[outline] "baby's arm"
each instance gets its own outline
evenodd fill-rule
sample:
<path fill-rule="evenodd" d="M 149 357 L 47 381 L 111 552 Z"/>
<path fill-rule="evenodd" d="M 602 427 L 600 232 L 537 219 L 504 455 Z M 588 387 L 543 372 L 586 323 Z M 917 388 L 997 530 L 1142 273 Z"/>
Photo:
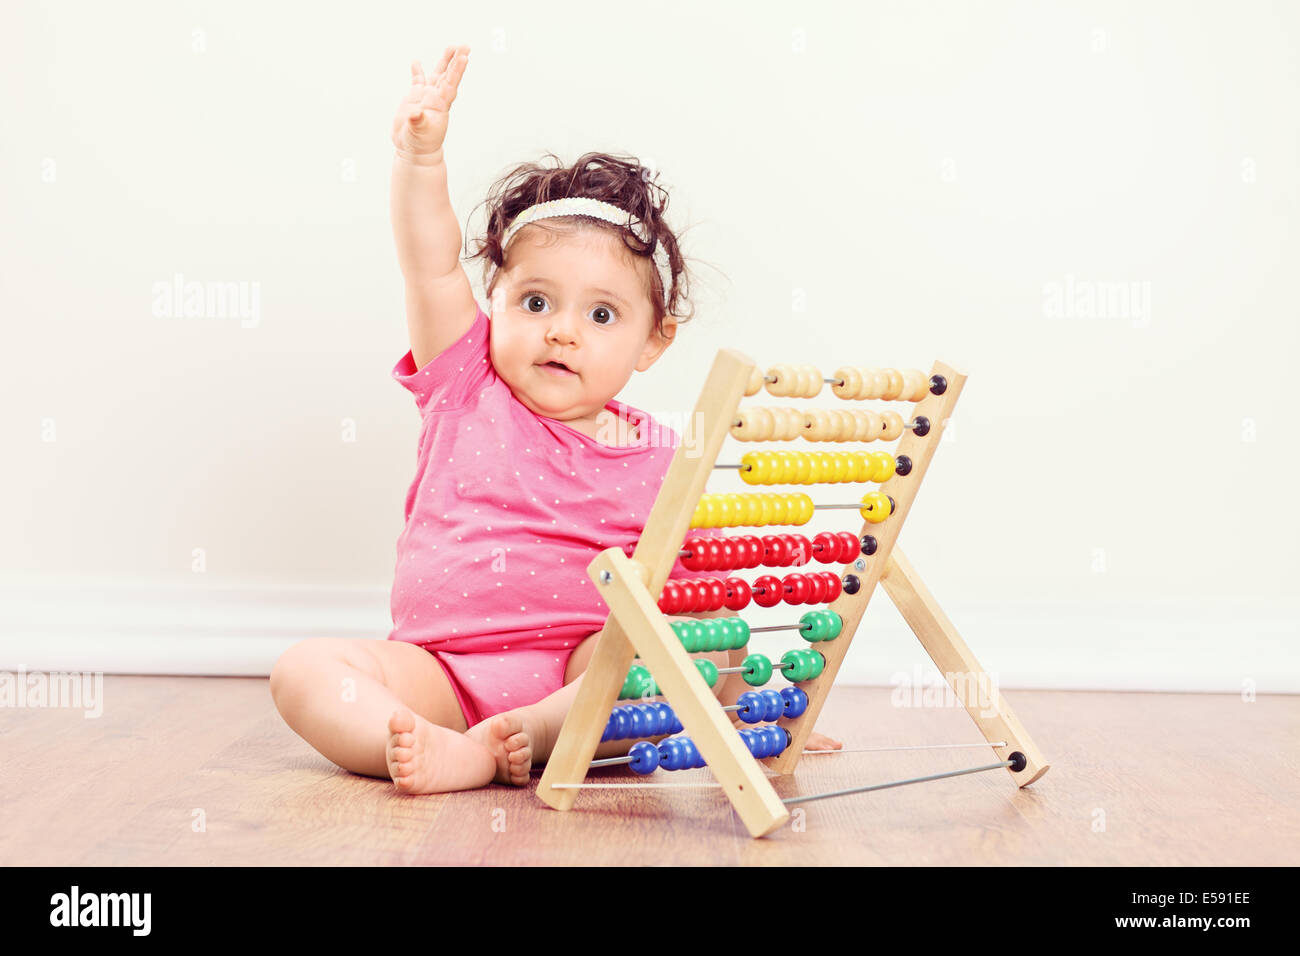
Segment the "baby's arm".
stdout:
<path fill-rule="evenodd" d="M 478 312 L 469 280 L 459 260 L 462 234 L 450 201 L 443 150 L 449 111 L 468 60 L 468 46 L 448 47 L 431 79 L 426 79 L 418 60 L 412 63 L 412 86 L 398 108 L 392 131 L 396 151 L 393 162 L 390 209 L 399 265 L 404 275 L 408 329 L 415 368 L 421 368 L 465 334 Z"/>

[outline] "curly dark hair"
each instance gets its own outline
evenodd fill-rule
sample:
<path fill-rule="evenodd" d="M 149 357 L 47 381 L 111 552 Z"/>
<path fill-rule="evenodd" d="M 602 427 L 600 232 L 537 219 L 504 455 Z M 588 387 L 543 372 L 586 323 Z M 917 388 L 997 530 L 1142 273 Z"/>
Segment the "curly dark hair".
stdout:
<path fill-rule="evenodd" d="M 678 324 L 688 321 L 695 313 L 689 301 L 689 279 L 677 237 L 664 220 L 669 199 L 667 191 L 657 183 L 658 173 L 629 156 L 617 156 L 601 152 L 588 152 L 567 168 L 555 153 L 545 153 L 557 163 L 554 167 L 528 162 L 514 167 L 492 186 L 484 203 L 489 211 L 486 232 L 468 261 L 482 257 L 487 296 L 491 296 L 506 256 L 501 239 L 516 215 L 534 204 L 567 197 L 587 197 L 609 202 L 636 217 L 648 233 L 649 243 L 643 242 L 630 228 L 587 217 L 567 216 L 548 219 L 531 224 L 569 235 L 575 229 L 599 229 L 617 235 L 632 254 L 650 259 L 661 244 L 670 266 L 672 289 L 662 290 L 659 272 L 650 262 L 650 284 L 646 292 L 654 310 L 654 327 L 661 336 L 671 339 L 665 328 L 665 318 L 671 315 Z"/>

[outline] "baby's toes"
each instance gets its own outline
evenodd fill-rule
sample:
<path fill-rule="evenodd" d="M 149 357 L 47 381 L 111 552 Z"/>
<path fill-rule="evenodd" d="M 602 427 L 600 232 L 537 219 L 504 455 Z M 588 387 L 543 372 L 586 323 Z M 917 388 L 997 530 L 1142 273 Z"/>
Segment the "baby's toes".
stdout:
<path fill-rule="evenodd" d="M 415 726 L 414 714 L 407 708 L 403 707 L 394 711 L 389 720 L 388 725 L 390 734 L 413 733 Z"/>

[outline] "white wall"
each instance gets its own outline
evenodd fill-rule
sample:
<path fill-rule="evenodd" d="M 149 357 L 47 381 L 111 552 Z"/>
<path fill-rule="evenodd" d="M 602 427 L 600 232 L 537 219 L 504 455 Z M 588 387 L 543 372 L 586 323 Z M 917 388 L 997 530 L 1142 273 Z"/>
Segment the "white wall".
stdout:
<path fill-rule="evenodd" d="M 2 315 L 0 521 L 0 668 L 92 667 L 140 672 L 265 673 L 284 645 L 305 635 L 385 636 L 388 589 L 419 424 L 412 399 L 388 374 L 408 346 L 388 216 L 389 126 L 413 56 L 431 66 L 448 42 L 474 47 L 446 148 L 461 225 L 504 169 L 552 149 L 568 162 L 590 148 L 630 152 L 662 169 L 688 253 L 700 260 L 699 317 L 659 365 L 634 379 L 620 397 L 659 416 L 685 414 L 716 349 L 733 346 L 759 360 L 921 366 L 943 358 L 971 376 L 901 542 L 971 646 L 1006 685 L 1298 690 L 1296 449 L 1298 7 L 1255 3 L 962 3 L 605 5 L 593 24 L 586 4 L 263 4 L 237 0 L 222 4 L 9 2 L 0 33 Z M 925 659 L 882 594 L 875 598 L 845 677 L 880 681 Z M 259 295 L 257 319 L 157 317 L 154 283 L 244 282 Z M 1134 284 L 1136 309 L 1088 317 L 1081 299 L 1107 283 Z"/>

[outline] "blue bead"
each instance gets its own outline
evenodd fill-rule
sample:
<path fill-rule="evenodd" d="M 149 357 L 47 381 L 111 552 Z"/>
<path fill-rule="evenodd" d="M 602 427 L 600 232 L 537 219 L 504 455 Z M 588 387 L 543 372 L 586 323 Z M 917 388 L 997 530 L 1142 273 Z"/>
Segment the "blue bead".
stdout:
<path fill-rule="evenodd" d="M 762 698 L 758 692 L 751 691 L 742 693 L 737 699 L 737 704 L 741 705 L 741 709 L 736 713 L 744 723 L 757 723 L 764 719 L 765 706 Z"/>
<path fill-rule="evenodd" d="M 609 739 L 611 740 L 624 739 L 628 737 L 628 721 L 627 708 L 621 707 L 613 710 L 611 714 L 611 729 Z"/>
<path fill-rule="evenodd" d="M 695 768 L 703 765 L 703 762 L 695 743 L 688 737 L 679 738 L 682 742 L 684 754 L 684 768 Z"/>
<path fill-rule="evenodd" d="M 774 756 L 781 753 L 785 748 L 787 741 L 787 734 L 784 729 L 773 725 L 763 728 L 761 732 L 763 733 L 767 744 L 768 754 Z"/>
<path fill-rule="evenodd" d="M 748 728 L 738 730 L 738 732 L 743 742 L 751 754 L 755 754 L 756 750 L 756 743 L 754 735 L 754 731 Z"/>
<path fill-rule="evenodd" d="M 683 738 L 675 737 L 662 740 L 658 746 L 660 754 L 660 767 L 669 771 L 682 770 L 685 766 L 685 751 L 682 745 Z"/>
<path fill-rule="evenodd" d="M 786 707 L 784 715 L 787 718 L 794 718 L 803 714 L 808 705 L 808 695 L 801 689 L 794 686 L 789 686 L 779 691 L 786 702 Z"/>
<path fill-rule="evenodd" d="M 650 774 L 660 765 L 660 752 L 654 744 L 648 741 L 640 741 L 632 746 L 628 753 L 633 759 L 629 765 L 632 770 L 639 774 Z"/>
<path fill-rule="evenodd" d="M 780 692 L 774 689 L 765 689 L 759 692 L 765 704 L 765 711 L 763 719 L 767 721 L 774 721 L 779 719 L 783 716 L 785 708 L 785 701 Z"/>
<path fill-rule="evenodd" d="M 644 705 L 634 705 L 628 708 L 629 723 L 627 736 L 633 738 L 642 738 L 650 736 L 648 715 Z"/>
<path fill-rule="evenodd" d="M 645 705 L 646 725 L 646 737 L 657 736 L 663 733 L 662 727 L 663 719 L 662 713 L 657 703 L 653 702 Z"/>
<path fill-rule="evenodd" d="M 660 704 L 660 708 L 661 712 L 664 716 L 664 721 L 661 733 L 666 734 L 678 733 L 684 730 L 682 726 L 671 706 L 665 702 Z"/>

